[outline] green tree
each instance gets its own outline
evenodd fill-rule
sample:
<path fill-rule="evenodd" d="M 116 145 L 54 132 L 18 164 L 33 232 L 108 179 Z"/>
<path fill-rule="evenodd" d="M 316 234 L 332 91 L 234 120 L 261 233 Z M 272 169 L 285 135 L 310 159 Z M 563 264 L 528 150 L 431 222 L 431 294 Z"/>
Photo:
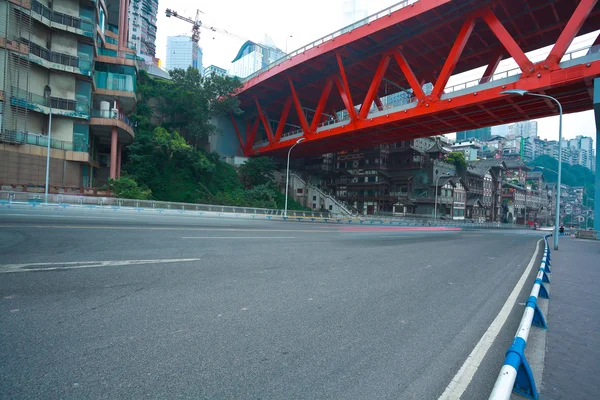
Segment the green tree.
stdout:
<path fill-rule="evenodd" d="M 274 173 L 276 165 L 273 159 L 269 157 L 257 157 L 248 159 L 239 169 L 239 172 L 242 183 L 246 188 L 252 188 L 259 185 L 263 185 L 272 182 L 274 178 Z"/>
<path fill-rule="evenodd" d="M 151 198 L 151 191 L 146 187 L 140 187 L 135 180 L 128 176 L 124 176 L 117 180 L 109 179 L 109 188 L 112 193 L 118 198 L 131 199 L 146 200 Z"/>
<path fill-rule="evenodd" d="M 448 154 L 446 161 L 456 167 L 457 173 L 459 175 L 466 171 L 466 160 L 464 154 L 461 152 L 452 152 Z"/>

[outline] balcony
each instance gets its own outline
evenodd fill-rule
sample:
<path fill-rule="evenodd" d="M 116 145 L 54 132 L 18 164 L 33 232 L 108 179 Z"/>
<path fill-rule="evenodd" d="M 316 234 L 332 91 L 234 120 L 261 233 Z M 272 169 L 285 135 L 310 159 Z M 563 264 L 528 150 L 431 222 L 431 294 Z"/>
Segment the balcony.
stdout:
<path fill-rule="evenodd" d="M 118 127 L 119 142 L 124 143 L 131 143 L 135 137 L 134 124 L 122 113 L 117 110 L 106 110 L 92 109 L 91 114 L 90 125 L 94 134 L 101 137 L 107 137 L 111 132 L 113 127 Z"/>
<path fill-rule="evenodd" d="M 92 64 L 90 60 L 84 60 L 85 57 L 90 58 L 90 56 L 81 52 L 76 56 L 51 51 L 34 43 L 30 43 L 30 60 L 35 63 L 44 67 L 51 69 L 74 73 L 90 77 L 92 73 Z"/>
<path fill-rule="evenodd" d="M 134 109 L 136 102 L 136 79 L 135 75 L 124 74 L 111 72 L 100 71 L 96 70 L 94 74 L 94 80 L 95 88 L 94 93 L 97 97 L 98 101 L 107 101 L 111 103 L 117 98 L 121 104 L 120 108 L 126 113 L 130 112 Z M 126 69 L 131 67 L 122 67 Z"/>
<path fill-rule="evenodd" d="M 36 0 L 31 0 L 31 13 L 32 17 L 47 26 L 53 28 L 66 31 L 93 39 L 94 35 L 94 25 L 90 22 L 77 17 L 54 11 Z"/>
<path fill-rule="evenodd" d="M 135 67 L 137 68 L 137 58 L 133 51 L 132 53 L 105 48 L 99 47 L 98 50 L 98 56 L 95 61 L 106 63 L 120 65 L 125 65 Z"/>
<path fill-rule="evenodd" d="M 29 54 L 29 47 L 25 44 L 15 40 L 11 40 L 4 37 L 0 37 L 0 48 L 5 48 L 5 49 L 20 53 L 20 54 L 27 55 Z"/>
<path fill-rule="evenodd" d="M 6 131 L 0 132 L 0 142 L 4 142 L 14 144 L 39 146 L 44 147 L 48 147 L 48 136 L 26 132 L 10 131 Z M 89 148 L 88 144 L 81 140 L 76 140 L 72 142 L 54 139 L 51 139 L 50 144 L 51 148 L 65 151 L 82 152 L 87 153 Z"/>
<path fill-rule="evenodd" d="M 16 87 L 11 87 L 10 104 L 14 106 L 18 106 L 27 108 L 33 111 L 39 112 L 48 115 L 50 112 L 50 108 L 52 108 L 52 114 L 75 118 L 89 119 L 89 104 L 75 100 L 56 97 L 51 97 L 50 100 L 41 95 L 35 94 Z"/>

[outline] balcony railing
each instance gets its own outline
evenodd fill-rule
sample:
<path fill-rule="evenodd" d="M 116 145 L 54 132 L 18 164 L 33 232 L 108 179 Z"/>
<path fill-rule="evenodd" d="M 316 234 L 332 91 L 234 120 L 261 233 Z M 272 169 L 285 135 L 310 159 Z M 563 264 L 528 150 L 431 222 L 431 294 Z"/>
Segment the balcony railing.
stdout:
<path fill-rule="evenodd" d="M 0 133 L 0 142 L 4 142 L 22 144 L 26 144 L 47 147 L 48 143 L 48 136 L 28 132 L 10 131 L 6 130 L 1 132 Z M 50 143 L 50 147 L 56 149 L 68 151 L 88 152 L 89 145 L 82 140 L 76 138 L 73 142 L 54 139 L 51 139 Z"/>
<path fill-rule="evenodd" d="M 118 112 L 118 110 L 107 110 L 91 109 L 91 118 L 103 118 L 116 119 L 121 121 L 127 124 L 134 130 L 135 126 L 123 113 Z"/>
<path fill-rule="evenodd" d="M 117 26 L 111 24 L 107 24 L 105 29 L 113 33 L 118 35 L 119 31 Z"/>
<path fill-rule="evenodd" d="M 118 40 L 113 38 L 109 36 L 105 36 L 105 38 L 106 42 L 107 42 L 114 45 L 118 45 Z"/>
<path fill-rule="evenodd" d="M 56 97 L 50 97 L 50 100 L 41 95 L 29 92 L 20 88 L 12 87 L 11 90 L 11 101 L 14 102 L 26 101 L 28 103 L 35 104 L 40 106 L 49 107 L 51 106 L 54 109 L 61 110 L 72 111 L 88 115 L 89 113 L 89 106 L 87 103 L 75 100 Z"/>
<path fill-rule="evenodd" d="M 54 52 L 43 47 L 37 44 L 29 42 L 30 54 L 32 54 L 50 62 L 61 64 L 67 66 L 78 68 L 83 71 L 91 71 L 91 61 L 82 59 L 82 56 L 74 56 L 62 53 Z"/>
<path fill-rule="evenodd" d="M 32 0 L 31 4 L 31 8 L 32 12 L 36 13 L 49 20 L 66 26 L 75 28 L 81 30 L 87 34 L 93 35 L 94 27 L 92 23 L 73 16 L 54 11 L 42 4 L 36 0 Z"/>

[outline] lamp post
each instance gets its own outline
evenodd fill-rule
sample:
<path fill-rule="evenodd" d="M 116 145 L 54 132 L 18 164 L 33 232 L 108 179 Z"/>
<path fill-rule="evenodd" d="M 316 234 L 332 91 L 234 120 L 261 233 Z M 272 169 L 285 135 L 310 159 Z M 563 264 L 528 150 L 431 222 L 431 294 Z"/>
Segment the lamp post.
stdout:
<path fill-rule="evenodd" d="M 436 178 L 435 193 L 434 212 L 434 223 L 436 223 L 437 219 L 437 205 L 438 191 L 439 179 L 443 176 L 451 176 L 450 172 L 445 172 L 447 173 L 441 174 Z"/>
<path fill-rule="evenodd" d="M 49 106 L 49 118 L 48 127 L 47 150 L 46 164 L 45 185 L 45 198 L 44 200 L 45 204 L 48 204 L 49 180 L 50 157 L 51 141 L 52 114 L 51 93 L 51 88 L 48 84 L 44 88 L 44 98 L 47 99 Z"/>
<path fill-rule="evenodd" d="M 293 38 L 293 35 L 288 35 L 286 38 L 286 49 L 285 51 L 287 55 L 288 53 L 288 42 L 289 38 Z"/>
<path fill-rule="evenodd" d="M 526 90 L 513 89 L 511 90 L 506 90 L 501 92 L 501 94 L 514 94 L 523 96 L 526 95 L 540 97 L 554 101 L 558 105 L 559 111 L 559 123 L 558 154 L 558 175 L 557 182 L 555 226 L 553 236 L 554 250 L 558 250 L 558 246 L 560 207 L 561 176 L 562 158 L 562 105 L 556 98 L 543 94 L 530 92 Z"/>
<path fill-rule="evenodd" d="M 288 198 L 289 178 L 289 173 L 290 155 L 293 148 L 300 143 L 306 139 L 304 138 L 299 138 L 294 145 L 291 146 L 288 152 L 287 160 L 286 179 L 285 201 L 284 214 L 284 218 L 287 218 Z"/>

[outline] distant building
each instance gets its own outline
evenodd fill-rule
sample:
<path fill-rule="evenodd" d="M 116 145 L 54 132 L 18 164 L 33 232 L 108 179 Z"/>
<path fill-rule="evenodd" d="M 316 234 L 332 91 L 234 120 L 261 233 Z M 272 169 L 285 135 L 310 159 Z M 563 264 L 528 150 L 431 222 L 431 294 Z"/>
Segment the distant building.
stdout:
<path fill-rule="evenodd" d="M 461 131 L 456 133 L 456 141 L 458 142 L 472 139 L 476 139 L 481 141 L 485 141 L 489 140 L 492 136 L 492 127 L 486 127 L 467 131 Z"/>
<path fill-rule="evenodd" d="M 158 0 L 132 0 L 129 5 L 128 15 L 129 21 L 129 38 L 130 44 L 134 45 L 136 50 L 137 54 L 147 60 L 155 57 L 156 49 L 155 43 L 156 39 L 157 25 Z"/>
<path fill-rule="evenodd" d="M 590 137 L 580 135 L 575 138 L 568 141 L 568 147 L 571 151 L 572 160 L 571 165 L 580 165 L 592 170 L 594 166 L 594 158 L 593 139 Z"/>
<path fill-rule="evenodd" d="M 167 44 L 166 67 L 168 71 L 175 69 L 182 69 L 187 70 L 190 66 L 199 70 L 202 71 L 202 51 L 198 44 L 192 41 L 190 37 L 182 35 L 178 36 L 169 36 L 167 40 Z"/>
<path fill-rule="evenodd" d="M 263 44 L 247 41 L 241 47 L 236 56 L 233 60 L 229 71 L 229 75 L 236 76 L 240 78 L 244 78 L 261 69 L 266 67 L 273 62 L 285 56 L 285 52 L 271 44 Z"/>
<path fill-rule="evenodd" d="M 533 138 L 538 136 L 538 126 L 536 121 L 524 121 L 522 122 L 515 123 L 508 126 L 508 134 L 516 137 Z"/>
<path fill-rule="evenodd" d="M 508 134 L 508 124 L 504 124 L 506 125 L 495 126 L 491 128 L 492 130 L 492 136 L 499 136 L 506 137 Z"/>
<path fill-rule="evenodd" d="M 226 76 L 227 74 L 227 70 L 223 68 L 214 65 L 210 65 L 204 69 L 203 76 L 208 76 L 212 74 L 214 74 L 220 76 Z"/>
<path fill-rule="evenodd" d="M 478 159 L 478 152 L 482 150 L 484 146 L 483 142 L 476 140 L 468 140 L 466 141 L 456 142 L 451 148 L 452 151 L 457 152 L 462 152 L 464 155 L 467 162 L 474 161 Z"/>

